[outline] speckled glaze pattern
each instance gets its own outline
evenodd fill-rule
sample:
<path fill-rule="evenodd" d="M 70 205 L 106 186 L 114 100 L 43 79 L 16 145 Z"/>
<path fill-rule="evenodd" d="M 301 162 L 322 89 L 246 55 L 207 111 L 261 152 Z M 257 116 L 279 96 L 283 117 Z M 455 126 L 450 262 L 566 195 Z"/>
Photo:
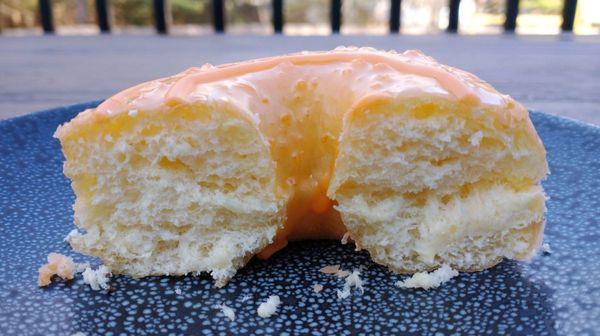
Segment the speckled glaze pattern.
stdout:
<path fill-rule="evenodd" d="M 225 288 L 215 289 L 209 276 L 153 277 L 135 280 L 121 275 L 111 280 L 112 291 L 93 291 L 81 282 L 81 276 L 70 282 L 59 282 L 40 290 L 36 283 L 37 270 L 49 252 L 55 251 L 72 256 L 79 262 L 88 261 L 97 266 L 100 261 L 74 253 L 62 239 L 73 228 L 71 207 L 74 197 L 67 180 L 62 174 L 62 156 L 58 142 L 52 135 L 58 124 L 66 121 L 85 108 L 95 106 L 98 101 L 38 113 L 0 122 L 0 335 L 69 335 L 81 331 L 88 335 L 215 334 L 285 334 L 342 335 L 348 334 L 481 335 L 514 334 L 535 335 L 569 335 L 600 334 L 600 142 L 600 128 L 532 111 L 531 117 L 547 148 L 551 174 L 544 184 L 549 196 L 546 237 L 553 253 L 538 256 L 531 264 L 506 261 L 489 270 L 470 274 L 463 273 L 437 289 L 427 291 L 398 289 L 392 284 L 405 278 L 371 262 L 366 252 L 355 252 L 351 246 L 331 241 L 315 241 L 294 243 L 267 261 L 252 260 Z M 353 292 L 350 298 L 338 301 L 335 290 L 343 287 L 343 281 L 318 271 L 322 266 L 340 264 L 344 270 L 362 269 L 365 293 Z M 270 295 L 279 295 L 282 303 L 277 314 L 267 319 L 259 318 L 255 309 Z M 223 303 L 236 310 L 237 318 L 230 322 L 214 305 Z M 320 293 L 313 292 L 313 285 L 318 283 L 325 287 Z M 251 297 L 242 303 L 244 295 Z"/>

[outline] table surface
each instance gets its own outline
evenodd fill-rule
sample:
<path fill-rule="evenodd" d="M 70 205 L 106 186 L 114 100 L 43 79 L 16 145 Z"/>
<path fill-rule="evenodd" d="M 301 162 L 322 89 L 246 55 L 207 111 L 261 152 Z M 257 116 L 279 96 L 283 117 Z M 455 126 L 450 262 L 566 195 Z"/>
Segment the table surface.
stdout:
<path fill-rule="evenodd" d="M 144 81 L 173 74 L 192 66 L 197 66 L 207 62 L 216 64 L 303 50 L 325 50 L 341 45 L 369 46 L 384 49 L 419 49 L 445 63 L 474 73 L 494 86 L 501 92 L 509 94 L 529 108 L 600 125 L 600 36 L 578 36 L 568 35 L 546 36 L 491 35 L 475 36 L 441 34 L 425 36 L 336 36 L 304 37 L 237 35 L 213 35 L 185 37 L 141 35 L 0 37 L 0 119 L 5 119 L 57 106 L 107 98 L 120 90 Z"/>

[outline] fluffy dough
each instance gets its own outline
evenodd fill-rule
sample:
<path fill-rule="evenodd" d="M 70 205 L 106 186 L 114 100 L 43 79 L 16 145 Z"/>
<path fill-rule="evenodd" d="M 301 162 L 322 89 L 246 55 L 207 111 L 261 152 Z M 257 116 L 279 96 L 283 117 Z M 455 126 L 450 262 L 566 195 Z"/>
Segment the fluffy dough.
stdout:
<path fill-rule="evenodd" d="M 524 107 L 471 74 L 445 66 L 414 50 L 401 54 L 364 48 L 340 48 L 327 52 L 294 54 L 214 67 L 207 65 L 125 90 L 94 109 L 85 111 L 56 131 L 66 158 L 64 169 L 76 193 L 75 222 L 81 232 L 68 237 L 77 251 L 100 257 L 113 272 L 136 276 L 210 272 L 221 286 L 255 254 L 266 258 L 292 240 L 324 238 L 338 239 L 347 233 L 356 243 L 369 251 L 373 260 L 399 272 L 427 271 L 445 264 L 460 270 L 478 270 L 492 266 L 504 258 L 529 259 L 539 247 L 544 228 L 545 196 L 540 183 L 548 171 L 544 149 Z"/>

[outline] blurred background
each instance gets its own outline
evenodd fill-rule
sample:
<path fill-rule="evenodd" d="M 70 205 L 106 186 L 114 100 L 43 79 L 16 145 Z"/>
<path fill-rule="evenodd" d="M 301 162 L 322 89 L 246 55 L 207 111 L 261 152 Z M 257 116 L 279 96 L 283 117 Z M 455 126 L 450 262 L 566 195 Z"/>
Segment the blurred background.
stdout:
<path fill-rule="evenodd" d="M 345 0 L 341 2 L 342 34 L 388 34 L 391 0 Z M 283 33 L 291 35 L 324 35 L 330 33 L 330 0 L 285 0 L 283 8 L 284 25 Z M 273 33 L 272 16 L 272 0 L 224 0 L 223 4 L 224 24 L 228 33 L 237 34 L 243 33 L 268 34 Z M 445 30 L 448 24 L 450 0 L 402 0 L 401 5 L 401 32 L 405 34 L 430 34 Z M 170 0 L 166 3 L 170 34 L 179 35 L 194 35 L 209 34 L 213 32 L 213 0 Z M 55 33 L 66 35 L 98 34 L 99 30 L 96 9 L 98 0 L 50 0 Z M 503 31 L 507 0 L 461 0 L 459 11 L 459 32 L 465 34 L 497 34 Z M 518 15 L 516 25 L 516 34 L 559 34 L 561 30 L 563 0 L 520 0 L 518 6 Z M 148 33 L 154 30 L 154 0 L 108 0 L 108 17 L 113 33 Z M 0 0 L 0 31 L 8 35 L 42 34 L 40 10 L 40 0 Z M 598 34 L 600 30 L 600 0 L 578 0 L 572 29 L 575 34 Z"/>
<path fill-rule="evenodd" d="M 0 120 L 54 107 L 107 98 L 121 90 L 144 81 L 171 75 L 192 66 L 199 66 L 206 62 L 219 64 L 306 50 L 326 50 L 342 45 L 367 46 L 385 50 L 419 49 L 442 62 L 476 74 L 502 92 L 512 96 L 527 107 L 600 125 L 600 0 L 0 0 Z"/>

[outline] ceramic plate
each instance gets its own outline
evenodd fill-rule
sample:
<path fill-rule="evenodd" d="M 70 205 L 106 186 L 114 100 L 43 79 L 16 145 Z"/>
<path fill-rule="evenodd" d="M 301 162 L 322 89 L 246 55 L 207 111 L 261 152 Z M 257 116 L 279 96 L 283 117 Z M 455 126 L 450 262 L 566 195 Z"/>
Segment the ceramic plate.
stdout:
<path fill-rule="evenodd" d="M 36 286 L 37 270 L 49 252 L 54 251 L 73 256 L 76 261 L 98 265 L 100 261 L 74 253 L 62 239 L 75 227 L 72 221 L 73 192 L 62 172 L 63 157 L 57 140 L 52 138 L 56 127 L 97 102 L 49 110 L 0 122 L 0 335 L 70 335 L 78 331 L 88 335 L 205 334 L 311 334 L 316 335 L 371 334 L 441 334 L 480 335 L 515 334 L 540 335 L 569 334 L 576 335 L 600 333 L 600 128 L 532 111 L 531 117 L 547 148 L 551 174 L 543 184 L 549 194 L 546 239 L 553 253 L 540 255 L 531 263 L 505 261 L 493 268 L 482 272 L 460 275 L 439 288 L 427 291 L 397 289 L 393 283 L 406 277 L 394 274 L 370 261 L 367 253 L 354 251 L 352 246 L 333 241 L 312 241 L 292 244 L 268 261 L 252 260 L 224 289 L 215 289 L 209 276 L 153 277 L 135 280 L 124 276 L 114 277 L 111 282 L 114 292 L 93 291 L 78 278 L 69 282 L 58 282 L 43 290 Z M 355 291 L 346 300 L 337 300 L 336 290 L 342 288 L 342 280 L 319 272 L 322 266 L 339 264 L 346 270 L 361 269 L 365 290 L 363 294 Z M 279 295 L 282 303 L 277 314 L 269 319 L 259 318 L 255 309 L 270 295 Z M 237 318 L 231 322 L 214 306 L 223 303 L 236 310 Z M 324 286 L 323 292 L 315 293 L 312 286 L 318 283 Z"/>

